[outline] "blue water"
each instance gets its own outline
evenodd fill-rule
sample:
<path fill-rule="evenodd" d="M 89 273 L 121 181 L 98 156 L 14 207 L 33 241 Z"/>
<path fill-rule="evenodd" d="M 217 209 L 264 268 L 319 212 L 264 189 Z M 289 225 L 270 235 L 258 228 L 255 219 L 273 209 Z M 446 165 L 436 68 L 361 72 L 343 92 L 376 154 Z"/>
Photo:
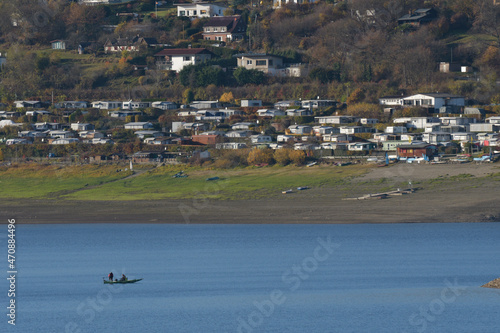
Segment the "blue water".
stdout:
<path fill-rule="evenodd" d="M 302 225 L 158 225 L 142 224 L 130 225 L 92 224 L 70 225 L 17 225 L 16 327 L 7 324 L 8 317 L 4 314 L 0 327 L 2 332 L 298 332 L 500 332 L 500 291 L 478 287 L 500 276 L 498 261 L 500 230 L 500 223 L 473 224 Z M 130 278 L 145 278 L 139 283 L 127 285 L 103 285 L 102 279 L 111 269 L 117 277 L 123 272 Z M 6 251 L 6 226 L 1 226 L 0 247 L 6 253 L 1 268 L 7 273 Z M 8 284 L 5 278 L 0 284 L 0 297 L 6 313 Z"/>

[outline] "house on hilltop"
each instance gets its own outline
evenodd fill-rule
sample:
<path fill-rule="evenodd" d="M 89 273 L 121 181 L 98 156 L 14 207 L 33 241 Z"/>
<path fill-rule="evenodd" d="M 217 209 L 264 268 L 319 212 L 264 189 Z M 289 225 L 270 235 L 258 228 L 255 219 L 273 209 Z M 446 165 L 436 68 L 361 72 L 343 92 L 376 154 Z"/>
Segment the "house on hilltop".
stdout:
<path fill-rule="evenodd" d="M 437 12 L 432 8 L 424 8 L 420 9 L 412 10 L 407 14 L 398 19 L 398 24 L 409 24 L 413 26 L 418 27 L 423 24 L 426 24 L 437 18 Z"/>
<path fill-rule="evenodd" d="M 214 17 L 210 18 L 208 22 L 204 25 L 203 30 L 203 40 L 209 40 L 227 42 L 232 41 L 243 40 L 246 32 L 246 25 L 238 14 L 234 16 Z"/>
<path fill-rule="evenodd" d="M 118 52 L 125 51 L 138 52 L 142 48 L 147 48 L 155 46 L 158 44 L 157 40 L 154 38 L 147 38 L 137 36 L 130 38 L 108 39 L 104 45 L 104 49 L 106 53 L 111 52 Z"/>
<path fill-rule="evenodd" d="M 177 17 L 188 17 L 191 19 L 201 18 L 205 18 L 217 16 L 223 16 L 224 11 L 229 7 L 219 3 L 197 2 L 192 3 L 178 4 L 174 4 L 177 8 Z"/>

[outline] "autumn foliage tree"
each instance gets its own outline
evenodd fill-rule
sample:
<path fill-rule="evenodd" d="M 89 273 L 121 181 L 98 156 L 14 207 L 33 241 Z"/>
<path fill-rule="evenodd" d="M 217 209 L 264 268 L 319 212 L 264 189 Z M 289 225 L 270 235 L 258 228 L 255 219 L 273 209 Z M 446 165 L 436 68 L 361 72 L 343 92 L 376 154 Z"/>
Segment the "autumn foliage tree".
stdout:
<path fill-rule="evenodd" d="M 302 165 L 304 164 L 306 159 L 306 155 L 304 151 L 300 150 L 293 150 L 289 152 L 289 157 L 292 163 L 293 163 L 296 165 Z"/>
<path fill-rule="evenodd" d="M 273 152 L 271 149 L 265 148 L 264 149 L 258 148 L 254 148 L 249 152 L 247 160 L 249 165 L 264 164 L 271 164 L 273 161 Z"/>
<path fill-rule="evenodd" d="M 290 150 L 288 149 L 276 149 L 273 155 L 274 160 L 279 164 L 281 165 L 285 165 L 289 164 L 291 160 L 290 157 Z"/>

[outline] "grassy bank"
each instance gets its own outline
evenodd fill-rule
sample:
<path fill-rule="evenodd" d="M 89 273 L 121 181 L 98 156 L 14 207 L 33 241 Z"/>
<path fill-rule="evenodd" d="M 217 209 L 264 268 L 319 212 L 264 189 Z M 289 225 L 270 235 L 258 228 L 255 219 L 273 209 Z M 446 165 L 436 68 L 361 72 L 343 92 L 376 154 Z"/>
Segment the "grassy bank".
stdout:
<path fill-rule="evenodd" d="M 71 192 L 94 186 L 98 186 L 124 178 L 133 174 L 129 171 L 125 171 L 116 166 L 97 166 L 93 165 L 81 166 L 69 166 L 65 167 L 50 165 L 41 165 L 31 164 L 27 165 L 13 166 L 0 168 L 0 198 L 11 198 L 15 199 L 28 198 L 56 198 Z"/>
<path fill-rule="evenodd" d="M 68 167 L 44 166 L 19 166 L 0 170 L 0 183 L 3 190 L 0 197 L 5 198 L 56 198 L 70 200 L 137 200 L 184 199 L 195 198 L 202 194 L 207 199 L 259 199 L 280 195 L 282 190 L 301 186 L 318 187 L 348 186 L 349 180 L 370 170 L 368 166 L 331 167 L 333 166 L 297 167 L 292 166 L 282 167 L 277 166 L 260 168 L 254 167 L 220 170 L 167 166 L 146 170 L 140 170 L 134 174 L 129 171 L 117 171 L 117 166 L 76 166 Z M 171 176 L 182 170 L 187 174 L 187 178 L 175 178 Z M 206 181 L 212 177 L 220 177 L 214 181 Z"/>

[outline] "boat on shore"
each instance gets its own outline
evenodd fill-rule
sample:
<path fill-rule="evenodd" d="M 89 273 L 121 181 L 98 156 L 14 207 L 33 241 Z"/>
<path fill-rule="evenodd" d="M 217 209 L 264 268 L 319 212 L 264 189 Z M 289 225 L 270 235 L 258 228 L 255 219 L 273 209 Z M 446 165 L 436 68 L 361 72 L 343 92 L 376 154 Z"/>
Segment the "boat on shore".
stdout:
<path fill-rule="evenodd" d="M 121 281 L 119 280 L 111 281 L 103 279 L 104 284 L 119 284 L 134 283 L 142 280 L 142 278 L 140 279 L 134 279 Z"/>

